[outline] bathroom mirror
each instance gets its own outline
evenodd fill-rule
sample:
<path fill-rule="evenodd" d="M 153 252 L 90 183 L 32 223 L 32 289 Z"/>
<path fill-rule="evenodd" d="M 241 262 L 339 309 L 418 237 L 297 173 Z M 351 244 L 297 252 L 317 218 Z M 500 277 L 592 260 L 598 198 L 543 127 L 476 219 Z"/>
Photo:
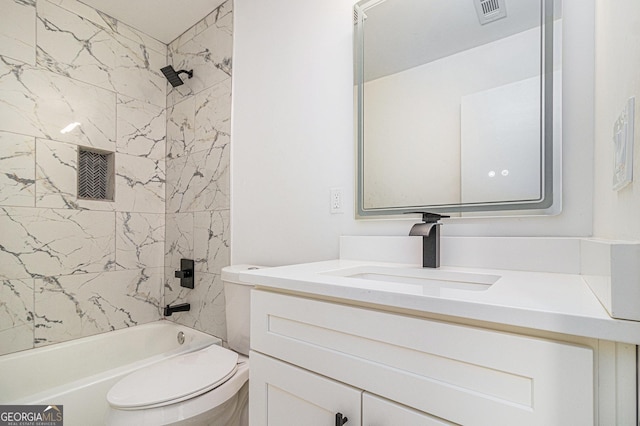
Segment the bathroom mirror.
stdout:
<path fill-rule="evenodd" d="M 499 211 L 512 210 L 551 214 L 559 205 L 561 137 L 561 7 L 559 0 L 362 0 L 354 6 L 355 42 L 354 48 L 357 130 L 357 197 L 358 215 L 365 216 L 425 211 L 442 213 Z"/>

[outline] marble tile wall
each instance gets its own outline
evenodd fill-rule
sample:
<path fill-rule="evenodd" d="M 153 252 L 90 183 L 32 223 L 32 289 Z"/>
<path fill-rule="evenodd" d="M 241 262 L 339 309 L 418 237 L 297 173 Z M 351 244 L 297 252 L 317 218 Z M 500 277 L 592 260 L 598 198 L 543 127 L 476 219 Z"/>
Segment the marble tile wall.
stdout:
<path fill-rule="evenodd" d="M 191 311 L 173 314 L 172 320 L 214 335 L 226 340 L 226 331 L 223 288 L 221 278 L 221 268 L 229 264 L 229 210 L 230 206 L 229 169 L 232 55 L 232 1 L 228 0 L 168 46 L 168 59 L 175 69 L 193 69 L 195 75 L 177 88 L 168 87 L 167 98 L 166 217 L 165 270 L 165 301 L 172 304 L 186 302 L 191 303 Z M 180 258 L 195 259 L 195 286 L 193 290 L 182 288 L 173 273 L 179 266 Z"/>
<path fill-rule="evenodd" d="M 161 318 L 165 256 L 166 142 L 166 82 L 159 69 L 167 63 L 167 46 L 75 0 L 4 0 L 0 23 L 0 235 L 0 354 L 31 348 L 151 321 Z M 115 152 L 115 202 L 77 199 L 77 149 L 79 145 Z M 192 189 L 173 186 L 194 199 L 203 194 L 204 204 L 212 205 L 223 197 L 206 196 L 208 188 Z M 215 171 L 198 163 L 203 179 L 214 180 Z M 81 124 L 72 131 L 61 134 L 61 129 L 74 121 Z"/>

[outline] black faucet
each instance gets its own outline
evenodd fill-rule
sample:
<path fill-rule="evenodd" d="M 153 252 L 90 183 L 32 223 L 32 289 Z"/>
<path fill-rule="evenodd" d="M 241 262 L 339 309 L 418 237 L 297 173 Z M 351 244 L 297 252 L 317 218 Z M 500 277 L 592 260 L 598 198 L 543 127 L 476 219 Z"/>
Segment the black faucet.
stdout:
<path fill-rule="evenodd" d="M 177 312 L 189 311 L 190 309 L 190 304 L 188 303 L 181 303 L 183 304 L 172 305 L 174 306 L 168 305 L 164 308 L 164 316 L 167 317 L 172 315 L 172 313 Z"/>
<path fill-rule="evenodd" d="M 422 214 L 423 223 L 414 224 L 409 233 L 410 236 L 423 236 L 423 268 L 440 268 L 440 226 L 443 225 L 437 221 L 443 218 L 447 218 L 450 216 L 424 212 L 417 212 Z"/>

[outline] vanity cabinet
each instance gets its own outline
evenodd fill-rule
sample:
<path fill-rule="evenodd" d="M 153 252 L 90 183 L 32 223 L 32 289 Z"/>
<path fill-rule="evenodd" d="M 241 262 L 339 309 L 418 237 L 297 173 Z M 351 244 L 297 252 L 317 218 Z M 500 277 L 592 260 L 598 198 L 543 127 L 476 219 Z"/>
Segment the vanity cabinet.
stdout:
<path fill-rule="evenodd" d="M 450 426 L 454 424 L 445 420 L 436 418 L 427 414 L 408 407 L 397 404 L 378 396 L 363 392 L 362 399 L 362 425 L 373 426 L 395 425 L 410 426 Z"/>
<path fill-rule="evenodd" d="M 252 426 L 283 425 L 334 426 L 336 415 L 341 414 L 348 419 L 347 426 L 360 425 L 361 401 L 361 391 L 355 388 L 260 354 L 253 351 L 250 355 L 251 363 L 250 391 L 255 397 L 255 403 L 252 404 L 250 412 Z"/>
<path fill-rule="evenodd" d="M 346 426 L 425 425 L 595 425 L 594 386 L 594 349 L 590 346 L 434 320 L 411 315 L 260 290 L 252 290 L 250 412 L 252 426 L 295 424 L 333 426 L 337 412 L 350 418 Z"/>
<path fill-rule="evenodd" d="M 252 408 L 251 426 L 299 424 L 307 426 L 316 426 L 337 425 L 341 421 L 335 418 L 340 415 L 345 426 L 359 425 L 447 426 L 452 424 L 363 391 L 266 356 L 253 351 L 251 355 L 252 371 L 251 384 L 256 403 Z"/>

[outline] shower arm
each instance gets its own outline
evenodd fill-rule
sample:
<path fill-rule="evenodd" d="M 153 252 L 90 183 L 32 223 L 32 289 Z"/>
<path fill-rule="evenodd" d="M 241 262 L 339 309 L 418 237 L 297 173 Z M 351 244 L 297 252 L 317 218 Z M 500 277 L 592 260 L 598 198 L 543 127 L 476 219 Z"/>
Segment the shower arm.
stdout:
<path fill-rule="evenodd" d="M 193 70 L 186 70 L 182 69 L 182 70 L 175 71 L 177 75 L 184 73 L 186 73 L 187 74 L 189 79 L 191 79 L 193 76 Z"/>

